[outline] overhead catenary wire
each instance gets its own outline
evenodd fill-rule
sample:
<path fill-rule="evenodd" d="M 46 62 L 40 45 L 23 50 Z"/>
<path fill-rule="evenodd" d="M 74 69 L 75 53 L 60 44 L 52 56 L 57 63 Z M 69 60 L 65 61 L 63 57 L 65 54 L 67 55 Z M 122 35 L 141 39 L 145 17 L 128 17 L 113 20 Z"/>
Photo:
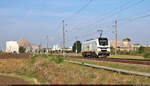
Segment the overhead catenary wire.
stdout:
<path fill-rule="evenodd" d="M 146 15 L 139 16 L 132 18 L 126 19 L 122 19 L 118 20 L 122 23 L 118 23 L 120 24 L 118 25 L 127 24 L 128 21 L 128 23 L 131 22 L 141 19 L 145 18 L 150 17 L 150 14 L 146 14 Z M 125 23 L 125 21 L 126 21 L 126 22 Z"/>
<path fill-rule="evenodd" d="M 92 2 L 92 0 L 89 0 L 89 2 L 86 5 L 81 8 L 72 15 L 70 17 L 73 17 L 75 15 L 79 13 L 84 9 Z M 125 4 L 129 4 L 131 2 L 131 0 L 128 1 L 127 3 L 125 3 L 122 5 L 119 8 L 123 7 Z M 110 12 L 112 12 L 117 9 L 115 8 L 112 10 Z M 109 14 L 109 12 L 106 13 Z M 104 16 L 106 16 L 105 14 Z M 98 16 L 97 16 L 98 17 Z M 69 18 L 69 17 L 68 18 Z"/>
<path fill-rule="evenodd" d="M 138 2 L 131 4 L 126 4 L 127 7 L 124 6 L 124 8 L 122 8 L 115 12 L 109 15 L 105 18 L 102 18 L 101 20 L 95 21 L 99 23 L 101 21 L 101 23 L 105 21 L 107 19 L 114 16 L 119 13 L 130 8 L 131 7 L 136 6 L 145 0 L 139 0 Z M 98 25 L 96 23 L 93 25 Z"/>
<path fill-rule="evenodd" d="M 127 1 L 126 3 L 124 3 L 118 7 L 114 8 L 111 10 L 107 12 L 103 15 L 102 14 L 101 17 L 104 17 L 112 13 L 118 9 L 119 7 L 119 9 L 125 6 L 126 5 L 131 3 L 133 1 L 131 0 Z M 100 16 L 99 14 L 98 16 L 97 16 L 93 19 L 91 20 L 94 20 L 100 17 Z M 102 19 L 103 21 L 103 18 Z"/>
<path fill-rule="evenodd" d="M 90 3 L 94 0 L 89 0 L 88 3 L 87 3 L 82 7 L 71 15 L 71 16 L 64 18 L 64 20 L 67 20 L 72 18 L 78 14 L 90 5 Z"/>
<path fill-rule="evenodd" d="M 115 11 L 110 11 L 110 13 L 108 13 L 105 15 L 103 15 L 105 16 L 100 19 L 96 21 L 98 23 L 93 22 L 95 23 L 88 24 L 90 25 L 84 26 L 85 27 L 94 27 L 94 26 L 99 24 L 102 23 L 102 22 L 105 23 L 103 22 L 107 20 L 105 19 L 110 19 L 110 17 L 112 17 L 121 12 L 125 10 L 129 9 L 129 8 L 139 4 L 145 0 L 139 0 L 138 2 L 131 4 L 130 4 L 132 0 L 131 0 L 126 3 L 120 6 L 119 9 L 115 10 L 117 11 L 113 10 Z M 80 27 L 80 28 L 84 28 L 82 27 Z M 108 15 L 107 16 L 107 14 L 108 14 Z M 99 22 L 100 22 L 100 23 L 99 23 Z"/>
<path fill-rule="evenodd" d="M 108 16 L 115 11 L 118 11 L 116 10 L 120 9 L 126 5 L 130 4 L 132 1 L 133 0 L 131 0 L 127 1 L 126 3 L 124 3 L 118 7 L 117 8 L 113 8 L 113 9 L 107 12 L 103 15 L 100 16 L 103 17 L 99 20 L 97 22 L 101 20 L 104 20 L 106 15 L 107 16 Z M 90 26 L 88 27 L 92 26 L 94 26 L 92 25 L 96 23 L 91 23 L 86 27 Z M 84 28 L 85 27 L 87 26 L 84 26 L 76 29 L 75 30 Z M 99 16 L 96 16 L 93 20 L 97 19 Z M 79 26 L 78 24 L 77 26 Z M 88 20 L 88 22 L 89 22 L 89 21 Z"/>
<path fill-rule="evenodd" d="M 129 9 L 131 6 L 134 6 L 144 1 L 145 0 L 141 0 L 137 2 L 129 5 L 123 8 L 122 8 L 110 15 L 108 16 L 113 16 L 117 13 L 120 13 L 121 11 Z M 88 25 L 89 27 L 94 25 L 92 24 Z M 104 19 L 100 21 L 104 21 L 105 18 L 102 18 Z M 130 1 L 128 1 L 127 3 L 128 5 Z M 108 18 L 108 17 L 107 16 L 107 18 Z M 96 24 L 95 23 L 95 25 L 96 25 Z"/>

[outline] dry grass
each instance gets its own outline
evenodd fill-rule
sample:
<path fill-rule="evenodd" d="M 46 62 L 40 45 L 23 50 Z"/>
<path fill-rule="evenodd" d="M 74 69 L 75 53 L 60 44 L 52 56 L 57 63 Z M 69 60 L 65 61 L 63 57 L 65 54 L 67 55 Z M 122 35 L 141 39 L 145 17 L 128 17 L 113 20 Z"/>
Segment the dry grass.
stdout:
<path fill-rule="evenodd" d="M 120 55 L 114 56 L 116 55 L 112 55 L 107 58 L 116 58 L 129 59 L 144 59 L 144 57 L 142 56 L 137 56 L 125 55 Z"/>
<path fill-rule="evenodd" d="M 97 61 L 84 59 L 70 58 L 65 58 L 68 60 L 72 60 L 81 62 L 85 62 L 90 64 L 94 64 L 97 65 L 110 67 L 124 69 L 129 70 L 142 72 L 146 72 L 150 73 L 150 67 L 149 66 L 139 65 L 132 65 L 128 64 L 124 65 L 126 64 L 121 64 L 113 62 L 101 61 Z"/>
<path fill-rule="evenodd" d="M 59 84 L 149 84 L 150 82 L 150 78 L 145 77 L 141 76 L 130 75 L 122 74 L 115 72 L 107 71 L 102 69 L 98 69 L 82 66 L 84 65 L 78 65 L 65 62 L 63 62 L 59 63 L 59 64 L 52 60 L 52 58 L 56 58 L 57 57 L 41 58 L 36 57 L 35 59 L 18 59 L 20 60 L 14 59 L 4 59 L 0 60 L 0 72 L 3 73 L 15 73 L 24 75 L 28 75 L 25 73 L 29 73 L 30 76 L 33 77 L 39 78 L 45 81 L 45 82 L 42 83 Z"/>

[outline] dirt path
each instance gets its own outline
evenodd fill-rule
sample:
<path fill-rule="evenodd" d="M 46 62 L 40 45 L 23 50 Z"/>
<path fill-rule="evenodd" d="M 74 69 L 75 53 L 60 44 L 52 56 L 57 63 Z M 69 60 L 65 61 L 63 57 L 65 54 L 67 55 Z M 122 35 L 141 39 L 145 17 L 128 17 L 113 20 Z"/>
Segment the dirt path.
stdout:
<path fill-rule="evenodd" d="M 32 56 L 32 54 L 23 53 L 21 54 L 8 53 L 0 53 L 0 59 L 8 59 L 13 58 L 20 59 L 24 58 L 22 59 L 27 58 L 33 57 Z"/>
<path fill-rule="evenodd" d="M 3 76 L 0 75 L 0 84 L 30 84 L 30 83 L 24 80 L 17 77 Z"/>
<path fill-rule="evenodd" d="M 35 83 L 36 84 L 41 84 L 36 80 L 38 79 L 33 78 L 32 79 Z"/>

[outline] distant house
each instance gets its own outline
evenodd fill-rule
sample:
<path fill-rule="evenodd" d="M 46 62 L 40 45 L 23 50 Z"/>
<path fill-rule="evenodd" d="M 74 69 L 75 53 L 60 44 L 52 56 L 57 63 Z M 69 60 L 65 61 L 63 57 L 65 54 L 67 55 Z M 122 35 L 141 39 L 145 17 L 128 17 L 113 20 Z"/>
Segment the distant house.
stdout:
<path fill-rule="evenodd" d="M 72 51 L 72 47 L 70 47 L 68 48 L 63 49 L 66 51 Z"/>
<path fill-rule="evenodd" d="M 132 40 L 128 38 L 124 38 L 122 41 L 118 40 L 117 41 L 117 49 L 119 49 L 121 51 L 127 50 L 125 51 L 136 50 L 139 46 L 140 48 L 140 44 L 136 43 L 137 44 L 132 44 L 131 41 Z M 115 48 L 115 40 L 110 40 L 110 46 L 114 48 Z"/>
<path fill-rule="evenodd" d="M 150 47 L 150 45 L 143 45 L 143 47 Z"/>
<path fill-rule="evenodd" d="M 23 47 L 26 48 L 26 52 L 38 52 L 39 50 L 39 46 L 36 45 L 29 42 L 29 41 L 22 39 L 17 41 L 18 45 Z"/>
<path fill-rule="evenodd" d="M 13 52 L 19 53 L 19 47 L 21 46 L 25 48 L 27 50 L 24 52 L 38 52 L 40 50 L 39 46 L 33 44 L 26 40 L 22 39 L 21 40 L 15 41 L 7 41 L 6 44 L 6 52 L 11 53 L 15 53 Z"/>
<path fill-rule="evenodd" d="M 55 45 L 53 45 L 52 51 L 60 51 L 61 49 L 61 47 L 57 44 Z"/>
<path fill-rule="evenodd" d="M 17 42 L 18 41 L 7 41 L 6 44 L 6 52 L 11 53 L 19 53 L 19 46 Z"/>

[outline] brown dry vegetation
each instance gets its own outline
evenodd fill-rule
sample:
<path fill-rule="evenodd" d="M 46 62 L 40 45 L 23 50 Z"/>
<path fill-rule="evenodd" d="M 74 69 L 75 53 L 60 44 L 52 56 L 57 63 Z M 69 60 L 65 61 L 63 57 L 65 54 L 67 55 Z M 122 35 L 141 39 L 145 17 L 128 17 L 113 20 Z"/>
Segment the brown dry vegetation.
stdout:
<path fill-rule="evenodd" d="M 150 80 L 150 78 L 139 76 L 123 74 L 115 72 L 107 71 L 105 70 L 92 68 L 83 66 L 84 65 L 78 65 L 65 62 L 58 63 L 53 60 L 58 58 L 56 57 L 41 58 L 41 56 L 38 56 L 38 57 L 30 59 L 1 59 L 0 62 L 0 73 L 15 73 L 19 75 L 24 75 L 32 78 L 36 78 L 40 83 L 59 84 L 149 84 Z"/>

